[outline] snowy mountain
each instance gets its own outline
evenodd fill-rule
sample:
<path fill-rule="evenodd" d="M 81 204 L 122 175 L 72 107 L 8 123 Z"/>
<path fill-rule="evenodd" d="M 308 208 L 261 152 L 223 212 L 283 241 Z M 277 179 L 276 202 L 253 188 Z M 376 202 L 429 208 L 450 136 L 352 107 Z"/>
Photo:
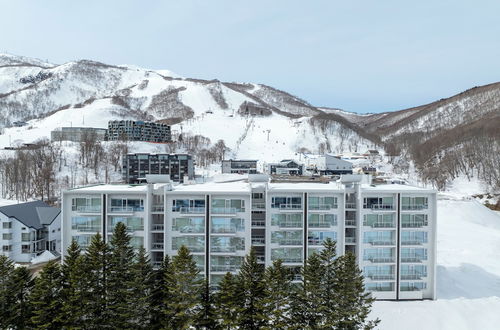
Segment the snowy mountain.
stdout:
<path fill-rule="evenodd" d="M 128 65 L 116 66 L 85 60 L 56 65 L 36 60 L 8 55 L 0 55 L 0 123 L 8 127 L 16 120 L 31 120 L 28 135 L 23 128 L 7 128 L 4 137 L 0 136 L 0 148 L 15 140 L 26 142 L 48 135 L 50 130 L 62 126 L 83 126 L 106 127 L 109 119 L 132 119 L 158 121 L 173 124 L 173 131 L 208 137 L 212 142 L 223 139 L 234 157 L 259 158 L 277 160 L 294 156 L 299 150 L 340 152 L 351 151 L 363 151 L 376 145 L 362 130 L 348 122 L 332 117 L 324 117 L 324 112 L 301 99 L 266 85 L 243 83 L 230 83 L 181 77 L 166 70 L 153 71 Z M 5 135 L 10 135 L 10 140 L 6 139 Z"/>

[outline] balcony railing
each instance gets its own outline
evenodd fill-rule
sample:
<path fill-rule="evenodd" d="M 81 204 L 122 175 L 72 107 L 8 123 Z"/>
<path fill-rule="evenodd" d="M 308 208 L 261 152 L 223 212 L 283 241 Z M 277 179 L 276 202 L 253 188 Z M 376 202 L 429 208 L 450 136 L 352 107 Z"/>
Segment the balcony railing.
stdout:
<path fill-rule="evenodd" d="M 204 246 L 195 246 L 185 245 L 186 248 L 191 252 L 204 252 Z M 180 244 L 177 246 L 172 246 L 172 250 L 177 250 L 184 244 Z"/>
<path fill-rule="evenodd" d="M 164 205 L 153 205 L 152 208 L 152 212 L 164 212 Z"/>
<path fill-rule="evenodd" d="M 425 241 L 421 240 L 402 240 L 401 243 L 401 245 L 421 245 L 426 243 Z"/>
<path fill-rule="evenodd" d="M 392 257 L 374 256 L 367 257 L 369 258 L 367 259 L 373 263 L 393 263 L 395 259 L 391 256 Z"/>
<path fill-rule="evenodd" d="M 213 208 L 212 209 L 212 214 L 234 214 L 238 212 L 245 212 L 236 208 L 235 208 L 215 207 Z"/>
<path fill-rule="evenodd" d="M 393 280 L 395 276 L 393 274 L 381 273 L 379 274 L 375 273 L 373 274 L 369 274 L 366 276 L 372 280 Z"/>
<path fill-rule="evenodd" d="M 164 248 L 164 243 L 159 242 L 156 242 L 152 243 L 152 249 L 155 250 L 163 250 Z"/>
<path fill-rule="evenodd" d="M 428 205 L 404 205 L 403 203 L 402 208 L 402 210 L 406 211 L 407 210 L 423 210 L 428 208 Z"/>
<path fill-rule="evenodd" d="M 265 209 L 266 207 L 265 203 L 252 203 L 252 209 L 261 210 Z"/>
<path fill-rule="evenodd" d="M 101 212 L 101 206 L 77 206 L 76 209 L 76 211 L 84 213 L 97 213 Z"/>
<path fill-rule="evenodd" d="M 164 225 L 162 224 L 153 224 L 152 227 L 152 231 L 164 231 Z"/>
<path fill-rule="evenodd" d="M 215 224 L 212 228 L 211 232 L 214 233 L 235 233 L 239 230 L 238 229 L 236 226 L 228 225 L 219 225 L 215 226 Z"/>
<path fill-rule="evenodd" d="M 302 245 L 303 243 L 302 239 L 280 239 L 279 242 L 280 245 L 286 245 L 284 246 L 295 245 Z"/>
<path fill-rule="evenodd" d="M 203 207 L 180 207 L 179 210 L 180 213 L 187 214 L 204 214 L 205 212 L 205 208 Z"/>
<path fill-rule="evenodd" d="M 251 244 L 254 245 L 264 245 L 265 243 L 265 237 L 263 236 L 252 236 L 251 240 Z"/>
<path fill-rule="evenodd" d="M 338 225 L 337 224 L 337 221 L 319 221 L 314 222 L 309 222 L 308 225 L 311 228 L 327 228 Z"/>
<path fill-rule="evenodd" d="M 345 208 L 348 209 L 356 209 L 356 203 L 354 202 L 346 202 L 345 204 Z"/>
<path fill-rule="evenodd" d="M 74 230 L 77 230 L 81 232 L 97 232 L 100 230 L 100 226 L 86 226 L 81 225 L 77 226 L 72 226 L 73 231 Z"/>
<path fill-rule="evenodd" d="M 257 262 L 260 263 L 265 263 L 265 256 L 261 255 L 257 255 L 256 258 L 257 258 Z"/>
<path fill-rule="evenodd" d="M 371 288 L 368 288 L 369 291 L 384 292 L 388 292 L 393 291 L 395 290 L 391 287 L 375 287 Z"/>
<path fill-rule="evenodd" d="M 345 237 L 345 243 L 356 243 L 356 237 Z"/>
<path fill-rule="evenodd" d="M 312 204 L 308 206 L 308 209 L 314 211 L 318 210 L 321 211 L 325 211 L 330 210 L 333 208 L 337 208 L 337 205 L 325 204 L 318 204 L 312 205 Z"/>
<path fill-rule="evenodd" d="M 298 274 L 294 274 L 292 277 L 292 281 L 301 281 L 302 279 L 302 275 Z"/>
<path fill-rule="evenodd" d="M 394 222 L 390 221 L 392 222 L 374 222 L 369 225 L 372 228 L 394 228 L 395 226 Z"/>
<path fill-rule="evenodd" d="M 356 220 L 347 220 L 346 218 L 345 223 L 345 225 L 348 226 L 356 226 Z"/>
<path fill-rule="evenodd" d="M 126 230 L 127 232 L 142 231 L 144 230 L 144 226 L 126 226 Z M 112 226 L 108 226 L 108 232 L 113 232 L 115 228 L 116 225 Z"/>
<path fill-rule="evenodd" d="M 211 248 L 211 252 L 236 252 L 236 247 L 234 246 L 212 246 Z"/>
<path fill-rule="evenodd" d="M 401 280 L 418 280 L 423 279 L 421 278 L 426 276 L 424 274 L 416 273 L 410 273 L 406 274 L 401 274 Z"/>
<path fill-rule="evenodd" d="M 302 208 L 302 205 L 300 204 L 280 204 L 279 207 L 280 210 L 298 210 Z"/>
<path fill-rule="evenodd" d="M 366 243 L 368 243 L 375 246 L 382 246 L 395 245 L 395 244 L 394 240 L 373 240 Z"/>
<path fill-rule="evenodd" d="M 316 246 L 320 246 L 322 245 L 324 241 L 323 239 L 315 238 L 309 238 L 308 240 L 308 244 L 311 245 Z"/>
<path fill-rule="evenodd" d="M 411 286 L 401 286 L 400 291 L 422 291 L 423 289 L 417 287 Z"/>
<path fill-rule="evenodd" d="M 123 207 L 111 206 L 109 212 L 112 213 L 130 213 L 136 211 L 144 211 L 144 208 L 142 207 L 136 207 L 138 208 L 132 207 Z"/>
<path fill-rule="evenodd" d="M 302 263 L 302 261 L 303 261 L 301 257 L 274 257 L 272 258 L 273 262 L 275 260 L 281 259 L 283 263 Z"/>
<path fill-rule="evenodd" d="M 233 272 L 238 270 L 241 266 L 239 265 L 211 265 L 211 271 L 214 272 Z"/>
<path fill-rule="evenodd" d="M 180 226 L 174 225 L 172 228 L 173 231 L 178 231 L 182 233 L 204 233 L 205 231 L 205 227 L 201 225 L 196 226 L 190 225 Z"/>
<path fill-rule="evenodd" d="M 282 228 L 302 228 L 303 226 L 302 221 L 279 221 L 278 225 Z"/>
<path fill-rule="evenodd" d="M 405 228 L 420 228 L 428 225 L 427 224 L 427 223 L 423 221 L 413 221 L 407 222 L 403 221 L 402 223 L 402 227 Z"/>
<path fill-rule="evenodd" d="M 408 256 L 402 255 L 401 258 L 401 262 L 408 263 L 418 263 L 422 262 L 422 257 L 414 255 L 415 256 Z"/>
<path fill-rule="evenodd" d="M 365 208 L 371 208 L 373 210 L 393 210 L 394 208 L 393 204 L 372 204 L 370 205 L 365 205 L 364 209 Z"/>

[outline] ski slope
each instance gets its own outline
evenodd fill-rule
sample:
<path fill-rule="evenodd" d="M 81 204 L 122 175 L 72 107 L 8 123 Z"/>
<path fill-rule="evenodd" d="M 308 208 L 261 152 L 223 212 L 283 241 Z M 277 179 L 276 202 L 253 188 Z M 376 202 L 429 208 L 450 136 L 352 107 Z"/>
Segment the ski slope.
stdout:
<path fill-rule="evenodd" d="M 379 329 L 388 330 L 438 329 L 443 330 L 500 329 L 500 216 L 474 200 L 443 199 L 438 201 L 437 276 L 437 301 L 419 301 L 397 302 L 381 301 L 375 302 L 371 317 L 378 317 L 382 320 Z"/>

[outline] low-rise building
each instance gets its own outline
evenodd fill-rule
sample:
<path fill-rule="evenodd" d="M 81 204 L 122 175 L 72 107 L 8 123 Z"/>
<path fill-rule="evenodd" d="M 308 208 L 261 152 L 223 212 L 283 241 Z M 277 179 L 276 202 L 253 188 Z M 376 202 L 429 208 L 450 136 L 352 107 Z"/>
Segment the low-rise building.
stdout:
<path fill-rule="evenodd" d="M 288 160 L 283 160 L 278 163 L 272 163 L 268 164 L 268 168 L 269 174 L 274 175 L 299 175 L 299 176 L 304 174 L 304 165 L 298 162 L 293 160 L 287 159 Z"/>
<path fill-rule="evenodd" d="M 166 143 L 171 142 L 171 133 L 170 126 L 165 124 L 150 122 L 126 120 L 117 120 L 113 121 L 109 121 L 106 136 L 106 140 L 111 141 L 123 140 L 130 141 L 140 141 L 162 143 Z"/>
<path fill-rule="evenodd" d="M 117 222 L 126 223 L 132 236 L 132 243 L 135 247 L 144 246 L 157 267 L 166 255 L 175 255 L 182 245 L 189 247 L 200 270 L 215 286 L 227 272 L 238 272 L 245 255 L 254 247 L 259 262 L 268 267 L 278 258 L 295 273 L 295 280 L 300 280 L 300 268 L 311 254 L 320 250 L 325 239 L 330 238 L 337 241 L 337 254 L 354 253 L 365 278 L 366 289 L 380 300 L 435 299 L 436 235 L 436 191 L 403 185 L 374 185 L 364 176 L 344 175 L 339 183 L 322 180 L 303 182 L 279 178 L 269 179 L 267 175 L 257 174 L 235 182 L 232 175 L 225 183 L 223 177 L 207 183 L 175 185 L 169 182 L 140 185 L 100 185 L 69 190 L 63 193 L 63 250 L 67 249 L 72 239 L 76 239 L 83 248 L 87 247 L 92 236 L 99 231 L 108 241 Z"/>
<path fill-rule="evenodd" d="M 257 174 L 257 160 L 234 160 L 230 159 L 228 160 L 222 160 L 222 173 L 245 174 Z"/>
<path fill-rule="evenodd" d="M 64 141 L 81 142 L 90 140 L 97 141 L 104 141 L 106 134 L 107 130 L 104 128 L 82 127 L 62 127 L 51 132 L 51 141 Z"/>
<path fill-rule="evenodd" d="M 25 203 L 9 205 L 0 207 L 0 254 L 8 257 L 15 262 L 22 263 L 28 263 L 37 256 L 46 251 L 50 251 L 55 255 L 59 255 L 61 251 L 61 226 L 60 209 L 52 207 L 41 201 L 34 201 Z"/>

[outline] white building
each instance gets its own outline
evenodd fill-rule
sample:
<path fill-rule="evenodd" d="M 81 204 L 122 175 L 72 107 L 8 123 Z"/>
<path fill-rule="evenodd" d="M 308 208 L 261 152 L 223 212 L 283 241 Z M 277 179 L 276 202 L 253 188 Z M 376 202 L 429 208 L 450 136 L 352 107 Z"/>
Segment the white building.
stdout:
<path fill-rule="evenodd" d="M 36 201 L 11 205 L 0 207 L 0 255 L 5 255 L 15 262 L 20 263 L 29 263 L 32 259 L 46 251 L 50 251 L 55 257 L 59 256 L 61 251 L 61 226 L 60 209 L 52 207 L 41 201 Z"/>
<path fill-rule="evenodd" d="M 366 286 L 378 299 L 435 299 L 435 261 L 436 191 L 401 185 L 372 185 L 362 176 L 344 176 L 341 182 L 270 182 L 267 175 L 251 175 L 246 179 L 229 182 L 211 182 L 200 184 L 173 185 L 169 183 L 152 183 L 140 186 L 118 185 L 100 185 L 70 190 L 63 193 L 63 249 L 67 248 L 74 237 L 85 249 L 94 233 L 101 232 L 108 240 L 115 224 L 120 221 L 126 223 L 130 230 L 135 246 L 143 245 L 150 252 L 153 263 L 160 263 L 165 254 L 175 255 L 180 246 L 185 245 L 191 250 L 200 269 L 213 283 L 217 283 L 226 272 L 237 272 L 245 256 L 254 245 L 259 261 L 269 267 L 274 259 L 282 259 L 285 265 L 294 269 L 299 280 L 299 268 L 311 253 L 322 248 L 322 243 L 327 237 L 336 240 L 338 255 L 350 252 L 355 254 L 366 279 Z"/>

